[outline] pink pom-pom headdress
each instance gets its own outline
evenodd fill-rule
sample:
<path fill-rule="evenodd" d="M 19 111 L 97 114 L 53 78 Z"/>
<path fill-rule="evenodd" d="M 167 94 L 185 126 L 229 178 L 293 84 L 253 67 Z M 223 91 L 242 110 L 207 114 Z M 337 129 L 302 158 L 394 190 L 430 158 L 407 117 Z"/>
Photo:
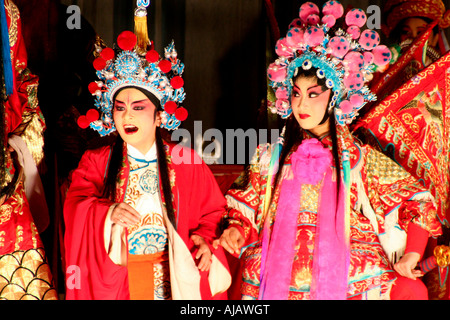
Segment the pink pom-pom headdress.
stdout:
<path fill-rule="evenodd" d="M 306 70 L 313 68 L 317 69 L 317 77 L 325 80 L 326 86 L 333 91 L 330 108 L 334 108 L 335 117 L 339 124 L 350 124 L 357 115 L 359 111 L 367 102 L 376 100 L 376 96 L 370 91 L 366 84 L 371 78 L 376 67 L 386 65 L 391 60 L 391 51 L 385 46 L 380 44 L 380 36 L 376 31 L 368 29 L 361 31 L 367 20 L 365 12 L 360 9 L 352 9 L 345 16 L 345 30 L 338 28 L 333 32 L 329 31 L 335 26 L 338 19 L 343 18 L 344 14 L 343 6 L 337 1 L 329 1 L 324 4 L 321 14 L 318 6 L 311 2 L 307 2 L 300 6 L 299 17 L 292 21 L 285 37 L 278 39 L 275 50 L 278 57 L 269 67 L 268 72 L 269 84 L 276 91 L 284 90 L 288 94 L 276 95 L 277 100 L 273 106 L 269 106 L 272 112 L 277 113 L 283 118 L 287 118 L 292 112 L 289 97 L 293 87 L 292 78 L 296 76 L 299 68 Z"/>
<path fill-rule="evenodd" d="M 184 70 L 184 64 L 178 59 L 176 50 L 173 42 L 165 48 L 164 56 L 160 56 L 158 52 L 153 49 L 153 44 L 147 39 L 146 20 L 146 11 L 149 1 L 138 1 L 138 7 L 135 13 L 135 19 L 145 17 L 143 24 L 146 28 L 140 32 L 123 31 L 117 38 L 117 48 L 98 48 L 98 57 L 93 61 L 93 65 L 96 70 L 99 80 L 91 83 L 88 88 L 95 99 L 95 105 L 99 112 L 94 116 L 86 114 L 78 118 L 78 124 L 85 128 L 89 126 L 103 136 L 110 134 L 116 130 L 112 116 L 113 99 L 116 92 L 125 87 L 138 87 L 149 92 L 158 99 L 163 110 L 161 115 L 162 119 L 161 127 L 170 130 L 177 129 L 181 123 L 187 118 L 187 110 L 180 105 L 185 100 L 184 82 L 181 76 Z"/>

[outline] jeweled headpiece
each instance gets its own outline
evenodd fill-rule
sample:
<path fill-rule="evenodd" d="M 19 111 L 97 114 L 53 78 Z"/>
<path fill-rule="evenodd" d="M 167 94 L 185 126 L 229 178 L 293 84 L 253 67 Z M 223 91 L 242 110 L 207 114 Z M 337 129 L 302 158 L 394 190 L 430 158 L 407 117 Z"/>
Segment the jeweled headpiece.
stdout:
<path fill-rule="evenodd" d="M 114 95 L 121 89 L 127 87 L 136 87 L 148 91 L 158 99 L 163 110 L 161 116 L 162 120 L 161 127 L 170 130 L 177 129 L 182 121 L 187 118 L 187 110 L 180 105 L 185 100 L 184 82 L 181 76 L 184 70 L 184 64 L 178 59 L 176 50 L 173 41 L 165 49 L 164 56 L 160 57 L 159 53 L 154 48 L 153 43 L 148 40 L 146 32 L 137 32 L 135 27 L 135 32 L 125 31 L 118 36 L 116 48 L 100 48 L 98 57 L 94 60 L 93 65 L 96 70 L 98 81 L 90 83 L 89 90 L 95 98 L 95 105 L 98 111 L 91 109 L 86 115 L 79 118 L 78 122 L 81 127 L 89 126 L 103 136 L 107 135 L 116 130 L 112 116 L 112 112 Z M 135 22 L 146 15 L 145 7 L 139 5 L 135 13 Z M 146 18 L 144 23 L 139 22 L 140 25 L 146 25 Z"/>
<path fill-rule="evenodd" d="M 329 1 L 324 4 L 321 18 L 318 6 L 310 2 L 304 3 L 299 9 L 299 18 L 293 20 L 285 37 L 278 40 L 275 49 L 278 59 L 268 67 L 269 84 L 275 92 L 276 100 L 275 105 L 268 105 L 271 111 L 278 114 L 283 118 L 287 118 L 292 112 L 289 98 L 293 87 L 293 78 L 298 74 L 298 67 L 307 70 L 313 68 L 317 69 L 317 77 L 326 79 L 326 86 L 333 91 L 330 108 L 334 108 L 335 117 L 339 124 L 349 124 L 368 101 L 376 101 L 376 97 L 365 84 L 373 77 L 373 73 L 378 66 L 386 65 L 391 60 L 391 51 L 385 46 L 380 44 L 380 36 L 376 31 L 369 29 L 361 31 L 367 20 L 365 12 L 361 9 L 352 9 L 345 16 L 346 29 L 338 28 L 332 29 L 338 19 L 344 16 L 343 6 L 337 1 Z"/>

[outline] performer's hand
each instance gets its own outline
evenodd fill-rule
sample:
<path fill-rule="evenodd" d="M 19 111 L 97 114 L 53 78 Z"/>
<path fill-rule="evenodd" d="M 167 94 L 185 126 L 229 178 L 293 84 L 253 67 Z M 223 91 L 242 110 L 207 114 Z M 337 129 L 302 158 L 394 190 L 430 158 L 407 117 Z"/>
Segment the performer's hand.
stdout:
<path fill-rule="evenodd" d="M 198 264 L 198 269 L 201 271 L 209 271 L 211 265 L 212 259 L 212 254 L 210 248 L 202 237 L 195 234 L 191 236 L 191 240 L 192 240 L 194 244 L 198 249 L 197 253 L 195 258 L 200 260 Z"/>
<path fill-rule="evenodd" d="M 140 220 L 140 214 L 134 208 L 127 204 L 122 202 L 122 203 L 117 204 L 113 210 L 111 216 L 111 221 L 115 223 L 124 227 L 129 227 L 139 222 Z"/>
<path fill-rule="evenodd" d="M 240 250 L 243 245 L 245 242 L 245 240 L 241 233 L 238 229 L 234 227 L 230 227 L 224 231 L 219 239 L 214 240 L 213 245 L 214 248 L 217 248 L 219 244 L 220 245 L 231 254 L 240 254 Z"/>
<path fill-rule="evenodd" d="M 394 264 L 394 270 L 402 276 L 415 280 L 418 276 L 419 277 L 423 276 L 423 272 L 419 270 L 415 270 L 415 269 L 420 258 L 420 254 L 414 252 L 410 252 L 410 253 L 405 254 L 398 262 Z"/>

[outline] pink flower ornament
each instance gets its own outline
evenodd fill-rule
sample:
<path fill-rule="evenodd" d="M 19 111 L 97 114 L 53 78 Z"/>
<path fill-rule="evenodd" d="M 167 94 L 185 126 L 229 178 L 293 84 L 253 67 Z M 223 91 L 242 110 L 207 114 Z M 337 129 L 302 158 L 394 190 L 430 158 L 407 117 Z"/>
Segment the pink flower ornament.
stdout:
<path fill-rule="evenodd" d="M 387 46 L 383 45 L 378 46 L 372 50 L 372 52 L 374 56 L 374 60 L 373 62 L 378 66 L 383 66 L 389 63 L 392 55 L 390 50 Z"/>
<path fill-rule="evenodd" d="M 306 23 L 310 25 L 317 25 L 320 21 L 320 17 L 316 14 L 313 14 L 309 15 L 306 19 Z"/>
<path fill-rule="evenodd" d="M 290 107 L 289 101 L 284 99 L 277 99 L 275 105 L 277 112 L 282 113 L 280 114 L 285 114 Z"/>
<path fill-rule="evenodd" d="M 340 109 L 342 114 L 349 114 L 353 112 L 353 107 L 350 101 L 348 100 L 343 100 L 339 105 L 339 109 Z"/>
<path fill-rule="evenodd" d="M 324 32 L 323 30 L 319 28 L 314 26 L 309 26 L 304 34 L 304 40 L 306 44 L 312 47 L 317 46 L 323 42 L 324 38 Z"/>
<path fill-rule="evenodd" d="M 317 184 L 322 179 L 325 172 L 330 166 L 332 162 L 332 156 L 330 150 L 322 145 L 316 138 L 304 140 L 302 143 L 291 156 L 292 170 L 295 174 L 294 179 L 298 180 L 302 183 L 311 184 Z"/>
<path fill-rule="evenodd" d="M 347 28 L 347 33 L 351 35 L 353 40 L 355 40 L 359 38 L 361 34 L 360 28 L 358 26 L 354 25 Z"/>
<path fill-rule="evenodd" d="M 349 100 L 351 104 L 354 109 L 358 110 L 362 107 L 364 102 L 364 98 L 362 95 L 358 94 L 354 94 L 350 96 Z"/>
<path fill-rule="evenodd" d="M 301 49 L 304 45 L 304 31 L 299 28 L 295 27 L 290 29 L 287 33 L 286 38 L 286 44 L 291 47 L 297 49 Z"/>
<path fill-rule="evenodd" d="M 277 99 L 286 100 L 288 100 L 288 96 L 289 97 L 287 89 L 284 87 L 280 87 L 275 91 L 275 95 Z"/>
<path fill-rule="evenodd" d="M 319 15 L 320 11 L 317 5 L 311 2 L 307 2 L 303 4 L 302 4 L 299 10 L 299 16 L 301 20 L 303 23 L 307 23 L 307 20 L 310 15 Z"/>
<path fill-rule="evenodd" d="M 326 15 L 322 17 L 322 23 L 327 25 L 330 28 L 334 26 L 336 22 L 336 18 L 332 15 Z"/>
<path fill-rule="evenodd" d="M 279 57 L 287 57 L 292 56 L 293 52 L 293 50 L 291 46 L 288 43 L 286 39 L 287 38 L 280 38 L 277 42 L 275 47 L 275 51 Z"/>
<path fill-rule="evenodd" d="M 367 20 L 367 17 L 365 13 L 362 9 L 356 9 L 356 8 L 351 10 L 346 14 L 345 21 L 348 27 L 349 26 L 358 26 L 359 28 L 363 27 Z"/>
<path fill-rule="evenodd" d="M 367 66 L 372 65 L 370 64 L 374 63 L 374 53 L 372 52 L 368 52 L 368 51 L 363 53 L 364 61 L 364 65 Z"/>
<path fill-rule="evenodd" d="M 302 26 L 302 22 L 300 18 L 297 18 L 293 20 L 290 24 L 288 28 L 288 29 L 295 28 L 301 28 Z"/>
<path fill-rule="evenodd" d="M 348 53 L 345 57 L 343 61 L 345 66 L 345 70 L 349 72 L 356 72 L 360 70 L 364 65 L 364 57 L 361 53 L 354 51 Z"/>
<path fill-rule="evenodd" d="M 371 50 L 377 47 L 380 42 L 380 37 L 378 33 L 374 30 L 373 30 L 368 29 L 363 31 L 360 37 L 359 42 L 361 46 L 362 47 L 366 50 Z"/>
<path fill-rule="evenodd" d="M 270 80 L 276 82 L 280 82 L 284 81 L 287 75 L 287 72 L 286 65 L 280 64 L 276 62 L 275 62 L 271 64 L 270 63 L 268 70 L 268 76 Z"/>
<path fill-rule="evenodd" d="M 332 54 L 341 59 L 346 55 L 350 48 L 350 45 L 346 38 L 341 36 L 334 36 L 329 42 L 328 47 L 332 49 Z"/>
<path fill-rule="evenodd" d="M 343 16 L 344 12 L 344 9 L 341 3 L 337 1 L 329 1 L 324 4 L 322 11 L 325 16 L 328 15 L 332 16 L 336 19 L 338 19 Z"/>
<path fill-rule="evenodd" d="M 359 90 L 363 87 L 364 83 L 364 80 L 362 74 L 359 72 L 351 72 L 346 76 L 344 78 L 344 85 L 350 90 Z"/>

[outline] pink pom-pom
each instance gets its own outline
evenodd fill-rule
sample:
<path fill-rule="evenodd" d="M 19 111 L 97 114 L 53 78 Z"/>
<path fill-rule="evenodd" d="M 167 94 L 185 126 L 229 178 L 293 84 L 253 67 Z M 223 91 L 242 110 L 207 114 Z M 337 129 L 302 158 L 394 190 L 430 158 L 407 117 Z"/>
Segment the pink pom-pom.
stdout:
<path fill-rule="evenodd" d="M 304 33 L 303 29 L 297 28 L 296 27 L 291 29 L 287 32 L 286 39 L 286 44 L 291 47 L 297 49 L 301 48 L 304 43 Z"/>
<path fill-rule="evenodd" d="M 367 17 L 365 13 L 362 9 L 356 9 L 356 8 L 351 10 L 346 14 L 345 21 L 347 25 L 348 26 L 352 26 L 354 25 L 359 27 L 359 28 L 363 27 L 367 20 Z"/>
<path fill-rule="evenodd" d="M 364 59 L 364 65 L 369 66 L 367 65 L 371 65 L 374 61 L 374 54 L 372 53 L 373 51 L 371 52 L 367 51 L 363 53 Z"/>
<path fill-rule="evenodd" d="M 344 9 L 341 3 L 337 1 L 329 1 L 324 4 L 322 11 L 324 15 L 330 15 L 334 17 L 336 19 L 338 19 L 343 16 L 344 12 Z"/>
<path fill-rule="evenodd" d="M 308 27 L 308 28 L 304 34 L 304 39 L 306 44 L 313 47 L 318 45 L 321 44 L 324 39 L 324 34 L 323 30 L 319 28 L 314 26 L 313 26 Z"/>
<path fill-rule="evenodd" d="M 360 53 L 355 51 L 351 51 L 344 57 L 344 61 L 345 69 L 350 72 L 358 72 L 364 65 L 364 56 Z"/>
<path fill-rule="evenodd" d="M 361 108 L 364 102 L 364 97 L 362 95 L 358 94 L 353 94 L 355 95 L 350 96 L 349 100 L 353 108 L 357 109 Z"/>
<path fill-rule="evenodd" d="M 380 45 L 375 48 L 372 51 L 374 58 L 373 62 L 378 66 L 383 66 L 389 63 L 392 55 L 390 50 L 387 46 L 383 45 Z"/>
<path fill-rule="evenodd" d="M 293 20 L 290 24 L 288 28 L 289 29 L 294 28 L 298 28 L 302 26 L 302 22 L 300 18 L 297 18 Z"/>
<path fill-rule="evenodd" d="M 309 15 L 306 19 L 306 23 L 310 25 L 317 25 L 320 21 L 320 17 L 316 14 L 313 14 Z"/>
<path fill-rule="evenodd" d="M 359 40 L 360 46 L 366 50 L 371 50 L 378 46 L 380 42 L 380 37 L 378 33 L 374 30 L 373 30 L 368 29 L 363 31 Z"/>
<path fill-rule="evenodd" d="M 350 101 L 348 100 L 343 100 L 339 105 L 339 109 L 343 112 L 341 113 L 347 114 L 352 112 L 353 111 L 353 107 Z"/>
<path fill-rule="evenodd" d="M 302 22 L 306 24 L 308 16 L 312 15 L 314 14 L 319 15 L 320 11 L 317 5 L 311 2 L 307 2 L 303 4 L 302 4 L 299 10 L 299 16 Z"/>
<path fill-rule="evenodd" d="M 268 76 L 270 80 L 276 82 L 280 82 L 284 81 L 287 75 L 286 65 L 281 65 L 274 63 L 273 63 L 269 65 L 268 72 Z"/>
<path fill-rule="evenodd" d="M 346 55 L 350 48 L 350 45 L 346 38 L 345 38 L 341 36 L 334 36 L 329 42 L 328 47 L 332 49 L 332 54 L 338 58 L 342 58 Z"/>
<path fill-rule="evenodd" d="M 326 24 L 329 28 L 333 27 L 334 26 L 336 22 L 336 18 L 332 15 L 324 15 L 322 19 L 322 23 Z"/>
<path fill-rule="evenodd" d="M 292 54 L 293 49 L 288 45 L 286 38 L 280 38 L 277 42 L 275 47 L 275 51 L 278 56 L 285 57 L 291 56 Z"/>
<path fill-rule="evenodd" d="M 278 99 L 275 104 L 276 108 L 280 113 L 284 114 L 289 107 L 289 101 L 285 99 Z"/>
<path fill-rule="evenodd" d="M 350 72 L 344 79 L 344 84 L 347 89 L 352 90 L 358 90 L 362 88 L 364 83 L 363 77 L 361 73 L 359 72 Z"/>
<path fill-rule="evenodd" d="M 351 26 L 347 28 L 347 33 L 351 35 L 354 40 L 358 39 L 360 37 L 361 33 L 360 28 L 357 26 Z"/>
<path fill-rule="evenodd" d="M 283 87 L 279 87 L 275 92 L 276 99 L 287 100 L 289 96 L 288 93 L 287 89 Z"/>

